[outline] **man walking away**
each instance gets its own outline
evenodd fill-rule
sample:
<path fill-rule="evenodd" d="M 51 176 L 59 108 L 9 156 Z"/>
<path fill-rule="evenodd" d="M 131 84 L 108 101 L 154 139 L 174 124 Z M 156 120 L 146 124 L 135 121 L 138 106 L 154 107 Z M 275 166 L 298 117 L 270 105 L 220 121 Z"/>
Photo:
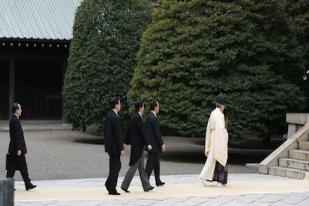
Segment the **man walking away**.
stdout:
<path fill-rule="evenodd" d="M 135 113 L 131 117 L 129 124 L 128 130 L 125 141 L 126 144 L 131 144 L 131 153 L 129 165 L 130 166 L 122 183 L 121 189 L 128 193 L 128 189 L 130 184 L 137 169 L 138 169 L 143 188 L 145 192 L 149 191 L 153 189 L 149 182 L 149 180 L 144 168 L 144 147 L 147 147 L 149 151 L 153 148 L 148 144 L 145 135 L 145 127 L 142 115 L 144 111 L 144 103 L 141 101 L 137 101 L 135 104 Z"/>
<path fill-rule="evenodd" d="M 208 121 L 206 132 L 205 147 L 205 155 L 207 156 L 207 160 L 199 177 L 206 186 L 207 184 L 206 180 L 211 182 L 216 180 L 217 186 L 221 187 L 227 184 L 227 179 L 228 173 L 227 169 L 228 149 L 228 134 L 224 115 L 225 103 L 225 97 L 222 95 L 218 95 L 215 100 L 216 108 L 212 111 Z"/>
<path fill-rule="evenodd" d="M 111 99 L 111 109 L 108 113 L 106 117 L 104 143 L 105 141 L 105 151 L 110 155 L 109 164 L 109 175 L 106 181 L 105 185 L 110 195 L 120 195 L 116 189 L 118 178 L 119 173 L 121 166 L 120 156 L 124 154 L 123 141 L 121 137 L 121 123 L 120 118 L 117 113 L 120 111 L 121 107 L 120 99 L 117 97 Z"/>
<path fill-rule="evenodd" d="M 9 148 L 6 160 L 7 178 L 13 178 L 16 170 L 19 170 L 25 184 L 26 191 L 30 190 L 35 188 L 37 186 L 32 184 L 28 174 L 28 171 L 26 159 L 27 149 L 23 131 L 21 124 L 20 119 L 19 119 L 22 113 L 22 109 L 20 104 L 16 103 L 14 103 L 12 107 L 12 110 L 13 114 L 11 117 L 9 125 L 10 139 Z"/>
<path fill-rule="evenodd" d="M 159 109 L 160 109 L 158 101 L 153 101 L 150 103 L 150 107 L 151 111 L 146 118 L 145 122 L 146 130 L 146 138 L 148 142 L 152 147 L 152 149 L 148 151 L 148 159 L 146 165 L 146 172 L 149 178 L 152 172 L 153 170 L 154 172 L 156 185 L 159 186 L 163 186 L 165 183 L 161 181 L 160 176 L 160 153 L 165 151 L 165 145 L 162 139 L 160 129 L 160 123 L 158 118 L 157 115 L 159 113 Z"/>

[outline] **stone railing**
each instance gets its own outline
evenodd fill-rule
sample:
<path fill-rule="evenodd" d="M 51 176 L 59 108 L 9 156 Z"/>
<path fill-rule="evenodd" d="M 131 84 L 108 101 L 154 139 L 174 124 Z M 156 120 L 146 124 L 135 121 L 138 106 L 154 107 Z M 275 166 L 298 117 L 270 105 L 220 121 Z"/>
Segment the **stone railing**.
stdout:
<path fill-rule="evenodd" d="M 309 114 L 307 113 L 288 113 L 286 116 L 286 121 L 288 124 L 288 130 L 287 137 L 289 138 L 300 129 L 308 122 L 309 122 Z"/>
<path fill-rule="evenodd" d="M 269 167 L 279 166 L 279 158 L 287 158 L 289 154 L 289 150 L 296 149 L 298 149 L 298 141 L 304 140 L 308 140 L 309 130 L 309 114 L 304 114 L 290 113 L 292 114 L 287 114 L 287 121 L 289 124 L 288 139 L 280 146 L 267 157 L 259 164 L 259 172 L 265 174 L 269 174 Z"/>
<path fill-rule="evenodd" d="M 13 206 L 14 204 L 14 180 L 10 178 L 5 178 L 7 179 L 0 179 L 0 206 Z"/>

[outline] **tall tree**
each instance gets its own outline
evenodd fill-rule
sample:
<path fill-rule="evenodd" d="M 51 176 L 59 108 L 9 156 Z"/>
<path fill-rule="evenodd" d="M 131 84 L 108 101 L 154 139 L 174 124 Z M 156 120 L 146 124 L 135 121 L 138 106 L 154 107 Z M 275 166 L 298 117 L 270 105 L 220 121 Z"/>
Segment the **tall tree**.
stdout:
<path fill-rule="evenodd" d="M 127 107 L 127 99 L 126 95 L 128 91 L 133 69 L 136 65 L 136 56 L 140 43 L 140 39 L 145 28 L 151 18 L 148 6 L 148 1 L 140 0 L 84 0 L 78 9 L 75 20 L 73 31 L 73 37 L 70 48 L 70 53 L 63 91 L 64 101 L 64 114 L 66 119 L 73 124 L 73 127 L 77 129 L 86 129 L 87 126 L 93 123 L 101 123 L 105 112 L 109 107 L 110 98 L 116 95 L 120 97 L 125 111 Z"/>
<path fill-rule="evenodd" d="M 307 111 L 309 111 L 309 85 L 308 81 L 309 75 L 309 17 L 309 0 L 286 0 L 284 1 L 279 1 L 282 7 L 282 15 L 286 18 L 291 32 L 291 36 L 288 41 L 289 41 L 289 54 L 294 57 L 298 58 L 298 60 L 293 68 L 289 70 L 290 72 L 288 75 L 294 82 L 298 84 L 301 89 L 305 92 L 307 99 Z"/>
<path fill-rule="evenodd" d="M 233 142 L 238 142 L 248 132 L 253 130 L 258 132 L 262 137 L 284 123 L 285 114 L 290 106 L 298 106 L 302 100 L 298 87 L 286 79 L 282 72 L 284 64 L 282 59 L 289 55 L 283 39 L 288 40 L 288 27 L 280 13 L 280 8 L 274 0 L 240 0 L 236 1 L 198 0 L 187 1 L 175 0 L 161 0 L 158 7 L 154 10 L 151 24 L 144 33 L 138 56 L 138 65 L 134 72 L 129 95 L 132 101 L 138 98 L 147 99 L 155 97 L 160 100 L 162 113 L 161 118 L 162 125 L 174 133 L 183 135 L 196 136 L 203 136 L 209 115 L 214 106 L 215 95 L 222 93 L 227 96 L 227 115 L 230 121 L 230 130 Z"/>

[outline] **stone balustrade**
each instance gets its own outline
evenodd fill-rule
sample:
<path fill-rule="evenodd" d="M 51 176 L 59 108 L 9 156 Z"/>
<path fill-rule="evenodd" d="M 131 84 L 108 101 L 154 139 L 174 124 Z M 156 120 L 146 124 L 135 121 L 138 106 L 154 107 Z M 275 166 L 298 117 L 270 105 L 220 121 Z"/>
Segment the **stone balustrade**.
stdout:
<path fill-rule="evenodd" d="M 7 179 L 0 179 L 0 206 L 13 206 L 14 204 L 14 180 L 10 178 L 5 178 Z"/>

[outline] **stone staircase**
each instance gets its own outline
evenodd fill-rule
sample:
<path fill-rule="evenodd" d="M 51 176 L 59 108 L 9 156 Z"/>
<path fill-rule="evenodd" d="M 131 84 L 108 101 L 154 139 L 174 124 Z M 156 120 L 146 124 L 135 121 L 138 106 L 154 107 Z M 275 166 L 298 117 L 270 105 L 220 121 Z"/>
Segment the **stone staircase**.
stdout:
<path fill-rule="evenodd" d="M 287 177 L 300 179 L 304 179 L 306 175 L 309 171 L 309 141 L 298 141 L 299 149 L 292 149 L 288 151 L 288 157 L 286 158 L 279 158 L 279 162 L 278 166 L 274 166 L 269 168 L 269 174 L 272 175 Z"/>
<path fill-rule="evenodd" d="M 303 126 L 299 128 L 299 130 L 290 136 L 283 144 L 260 163 L 259 168 L 260 173 L 278 176 L 300 179 L 309 179 L 309 122 L 304 122 Z"/>

